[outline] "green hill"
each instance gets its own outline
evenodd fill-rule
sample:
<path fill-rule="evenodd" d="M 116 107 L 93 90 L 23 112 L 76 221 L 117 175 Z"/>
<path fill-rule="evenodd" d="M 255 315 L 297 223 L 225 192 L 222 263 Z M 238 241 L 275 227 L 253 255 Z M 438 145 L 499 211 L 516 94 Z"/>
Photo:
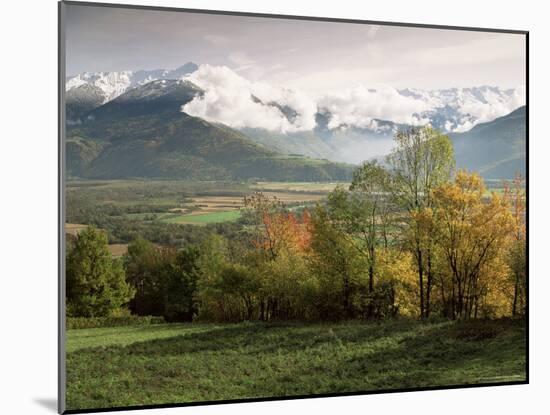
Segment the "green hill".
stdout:
<path fill-rule="evenodd" d="M 517 171 L 525 176 L 526 170 L 526 109 L 524 105 L 509 114 L 489 122 L 477 125 L 467 132 L 450 134 L 454 144 L 457 167 L 477 171 L 484 177 L 488 179 L 513 178 Z"/>
<path fill-rule="evenodd" d="M 107 179 L 137 177 L 206 180 L 255 178 L 269 180 L 310 181 L 349 180 L 353 166 L 299 156 L 282 155 L 254 142 L 242 133 L 220 124 L 211 123 L 181 112 L 181 106 L 203 92 L 190 82 L 164 80 L 152 82 L 130 90 L 117 98 L 85 114 L 84 121 L 78 125 L 68 126 L 67 143 L 67 163 L 69 176 Z"/>

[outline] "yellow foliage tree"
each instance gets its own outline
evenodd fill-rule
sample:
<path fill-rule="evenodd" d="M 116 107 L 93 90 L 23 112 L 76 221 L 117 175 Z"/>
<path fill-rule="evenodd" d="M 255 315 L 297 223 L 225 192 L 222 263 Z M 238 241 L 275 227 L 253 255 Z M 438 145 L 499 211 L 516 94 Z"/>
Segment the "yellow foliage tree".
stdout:
<path fill-rule="evenodd" d="M 493 192 L 487 199 L 485 195 L 485 187 L 480 175 L 459 171 L 454 182 L 441 185 L 433 191 L 435 229 L 437 233 L 437 241 L 448 270 L 448 280 L 442 293 L 445 299 L 447 314 L 453 318 L 466 318 L 477 317 L 481 314 L 488 314 L 492 307 L 500 307 L 501 304 L 489 304 L 490 300 L 496 296 L 496 287 L 501 286 L 509 270 L 504 259 L 507 253 L 509 238 L 513 228 L 512 214 L 505 198 Z"/>

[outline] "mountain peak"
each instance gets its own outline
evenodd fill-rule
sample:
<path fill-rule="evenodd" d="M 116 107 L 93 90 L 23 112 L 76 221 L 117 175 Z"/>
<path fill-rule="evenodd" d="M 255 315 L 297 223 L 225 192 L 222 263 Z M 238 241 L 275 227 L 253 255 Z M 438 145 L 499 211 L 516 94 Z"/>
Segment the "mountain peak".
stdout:
<path fill-rule="evenodd" d="M 172 80 L 179 79 L 197 70 L 199 66 L 192 62 L 188 62 L 173 70 L 161 69 L 131 71 L 127 70 L 122 71 L 100 72 L 84 72 L 67 78 L 66 83 L 66 91 L 69 91 L 82 85 L 87 84 L 97 87 L 103 92 L 103 103 L 111 101 L 130 89 L 159 79 Z"/>

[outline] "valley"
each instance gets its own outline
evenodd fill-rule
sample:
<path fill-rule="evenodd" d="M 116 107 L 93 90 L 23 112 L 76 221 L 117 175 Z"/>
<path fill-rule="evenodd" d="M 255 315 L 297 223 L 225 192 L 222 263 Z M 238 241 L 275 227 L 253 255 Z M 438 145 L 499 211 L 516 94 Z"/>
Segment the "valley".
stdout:
<path fill-rule="evenodd" d="M 371 398 L 352 403 L 351 395 L 417 391 L 423 395 L 406 403 L 406 411 L 475 414 L 496 407 L 489 396 L 485 406 L 459 391 L 440 397 L 435 408 L 423 396 L 429 390 L 529 384 L 530 285 L 528 171 L 529 35 L 527 31 L 368 21 L 341 19 L 63 1 L 59 2 L 59 72 L 58 87 L 60 244 L 58 248 L 59 414 L 320 397 L 349 396 L 338 411 L 396 413 L 391 398 L 372 406 Z M 43 81 L 45 70 L 37 61 L 24 81 Z M 23 92 L 16 58 L 9 87 Z M 33 177 L 47 173 L 25 159 L 19 165 Z M 35 404 L 50 408 L 52 400 L 35 396 Z M 28 140 L 47 140 L 45 130 Z M 480 17 L 460 4 L 464 15 Z M 30 112 L 22 99 L 13 103 Z M 22 54 L 45 55 L 31 48 Z"/>
<path fill-rule="evenodd" d="M 67 194 L 67 214 L 66 233 L 74 237 L 89 225 L 93 225 L 108 232 L 111 252 L 116 256 L 121 252 L 120 244 L 127 244 L 139 235 L 148 234 L 154 243 L 165 245 L 178 245 L 204 233 L 212 231 L 212 227 L 229 232 L 237 232 L 238 228 L 246 224 L 246 218 L 243 218 L 243 198 L 259 191 L 269 198 L 276 198 L 291 210 L 314 207 L 316 203 L 323 202 L 329 192 L 339 185 L 348 186 L 348 182 L 240 182 L 149 180 L 111 180 L 83 181 L 68 181 Z"/>

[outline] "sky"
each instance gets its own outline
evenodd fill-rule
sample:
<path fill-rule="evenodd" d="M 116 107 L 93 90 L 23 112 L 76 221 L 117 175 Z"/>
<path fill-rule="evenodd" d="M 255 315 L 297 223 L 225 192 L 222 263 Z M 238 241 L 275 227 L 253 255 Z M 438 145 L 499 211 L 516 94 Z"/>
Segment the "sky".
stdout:
<path fill-rule="evenodd" d="M 66 17 L 66 37 L 67 75 L 73 75 L 84 72 L 154 69 L 173 69 L 189 61 L 216 66 L 226 66 L 250 82 L 262 82 L 303 91 L 314 95 L 356 86 L 433 89 L 487 85 L 511 88 L 525 85 L 525 35 L 452 30 L 293 20 L 191 13 L 109 8 L 75 5 L 68 5 Z"/>

